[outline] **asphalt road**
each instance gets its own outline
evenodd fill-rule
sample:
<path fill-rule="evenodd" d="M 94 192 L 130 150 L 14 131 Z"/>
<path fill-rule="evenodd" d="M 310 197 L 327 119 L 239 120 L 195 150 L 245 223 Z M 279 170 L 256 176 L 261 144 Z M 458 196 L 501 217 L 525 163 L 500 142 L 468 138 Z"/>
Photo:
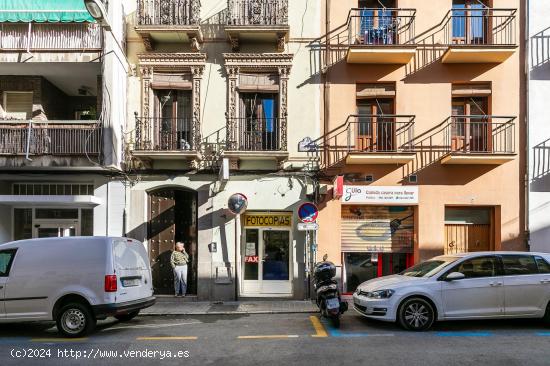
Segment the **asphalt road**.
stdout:
<path fill-rule="evenodd" d="M 49 323 L 0 324 L 0 365 L 84 365 L 88 364 L 119 365 L 235 365 L 420 365 L 550 365 L 550 326 L 531 320 L 456 322 L 438 323 L 432 331 L 419 333 L 403 331 L 395 325 L 366 320 L 351 310 L 343 317 L 340 329 L 335 329 L 313 314 L 284 314 L 262 315 L 141 316 L 127 323 L 108 320 L 100 322 L 95 333 L 84 339 L 68 340 L 59 338 L 54 325 Z"/>

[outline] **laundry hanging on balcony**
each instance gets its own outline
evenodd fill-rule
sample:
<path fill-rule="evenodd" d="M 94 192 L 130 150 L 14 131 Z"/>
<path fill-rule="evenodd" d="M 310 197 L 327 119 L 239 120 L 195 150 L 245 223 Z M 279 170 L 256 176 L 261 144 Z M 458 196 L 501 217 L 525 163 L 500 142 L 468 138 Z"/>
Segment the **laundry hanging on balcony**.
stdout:
<path fill-rule="evenodd" d="M 2 0 L 0 3 L 0 22 L 37 22 L 41 23 L 46 22 L 95 22 L 94 18 L 90 15 L 85 7 L 83 0 Z"/>

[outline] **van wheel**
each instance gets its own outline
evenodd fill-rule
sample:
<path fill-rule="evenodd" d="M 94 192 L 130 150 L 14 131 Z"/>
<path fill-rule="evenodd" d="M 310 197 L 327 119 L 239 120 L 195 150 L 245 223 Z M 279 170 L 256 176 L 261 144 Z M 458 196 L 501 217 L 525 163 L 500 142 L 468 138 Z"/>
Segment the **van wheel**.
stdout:
<path fill-rule="evenodd" d="M 139 310 L 131 312 L 130 312 L 126 314 L 115 315 L 114 317 L 118 320 L 122 322 L 126 322 L 131 320 L 136 317 L 139 313 Z"/>
<path fill-rule="evenodd" d="M 70 303 L 65 305 L 59 310 L 56 321 L 58 331 L 67 337 L 74 338 L 83 336 L 91 332 L 95 328 L 96 320 L 90 311 L 88 307 L 80 303 Z"/>
<path fill-rule="evenodd" d="M 421 298 L 411 298 L 402 303 L 398 311 L 398 320 L 401 326 L 406 330 L 421 331 L 428 330 L 434 322 L 435 318 L 435 313 L 429 302 Z"/>

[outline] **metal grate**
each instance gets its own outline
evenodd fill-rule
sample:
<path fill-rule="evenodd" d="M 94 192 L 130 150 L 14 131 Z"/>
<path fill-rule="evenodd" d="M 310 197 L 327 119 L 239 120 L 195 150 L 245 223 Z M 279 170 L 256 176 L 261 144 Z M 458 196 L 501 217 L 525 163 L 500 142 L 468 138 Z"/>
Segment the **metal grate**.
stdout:
<path fill-rule="evenodd" d="M 94 184 L 78 183 L 72 183 L 68 184 L 60 183 L 14 183 L 12 186 L 12 191 L 14 195 L 94 195 Z"/>

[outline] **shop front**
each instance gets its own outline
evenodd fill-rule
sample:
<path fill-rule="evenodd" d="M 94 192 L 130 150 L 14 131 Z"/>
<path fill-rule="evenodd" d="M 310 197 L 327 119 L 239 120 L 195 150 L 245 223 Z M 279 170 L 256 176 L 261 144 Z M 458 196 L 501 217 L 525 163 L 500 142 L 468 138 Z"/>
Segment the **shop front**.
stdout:
<path fill-rule="evenodd" d="M 341 199 L 341 229 L 342 281 L 343 293 L 353 293 L 359 284 L 368 280 L 379 277 L 398 273 L 414 264 L 415 212 L 415 206 L 418 202 L 418 191 L 416 187 L 383 187 L 361 186 L 344 186 L 344 194 Z"/>
<path fill-rule="evenodd" d="M 293 292 L 292 283 L 293 264 L 292 237 L 292 212 L 246 212 L 242 217 L 242 232 L 240 256 L 240 296 L 247 297 L 291 296 Z"/>

